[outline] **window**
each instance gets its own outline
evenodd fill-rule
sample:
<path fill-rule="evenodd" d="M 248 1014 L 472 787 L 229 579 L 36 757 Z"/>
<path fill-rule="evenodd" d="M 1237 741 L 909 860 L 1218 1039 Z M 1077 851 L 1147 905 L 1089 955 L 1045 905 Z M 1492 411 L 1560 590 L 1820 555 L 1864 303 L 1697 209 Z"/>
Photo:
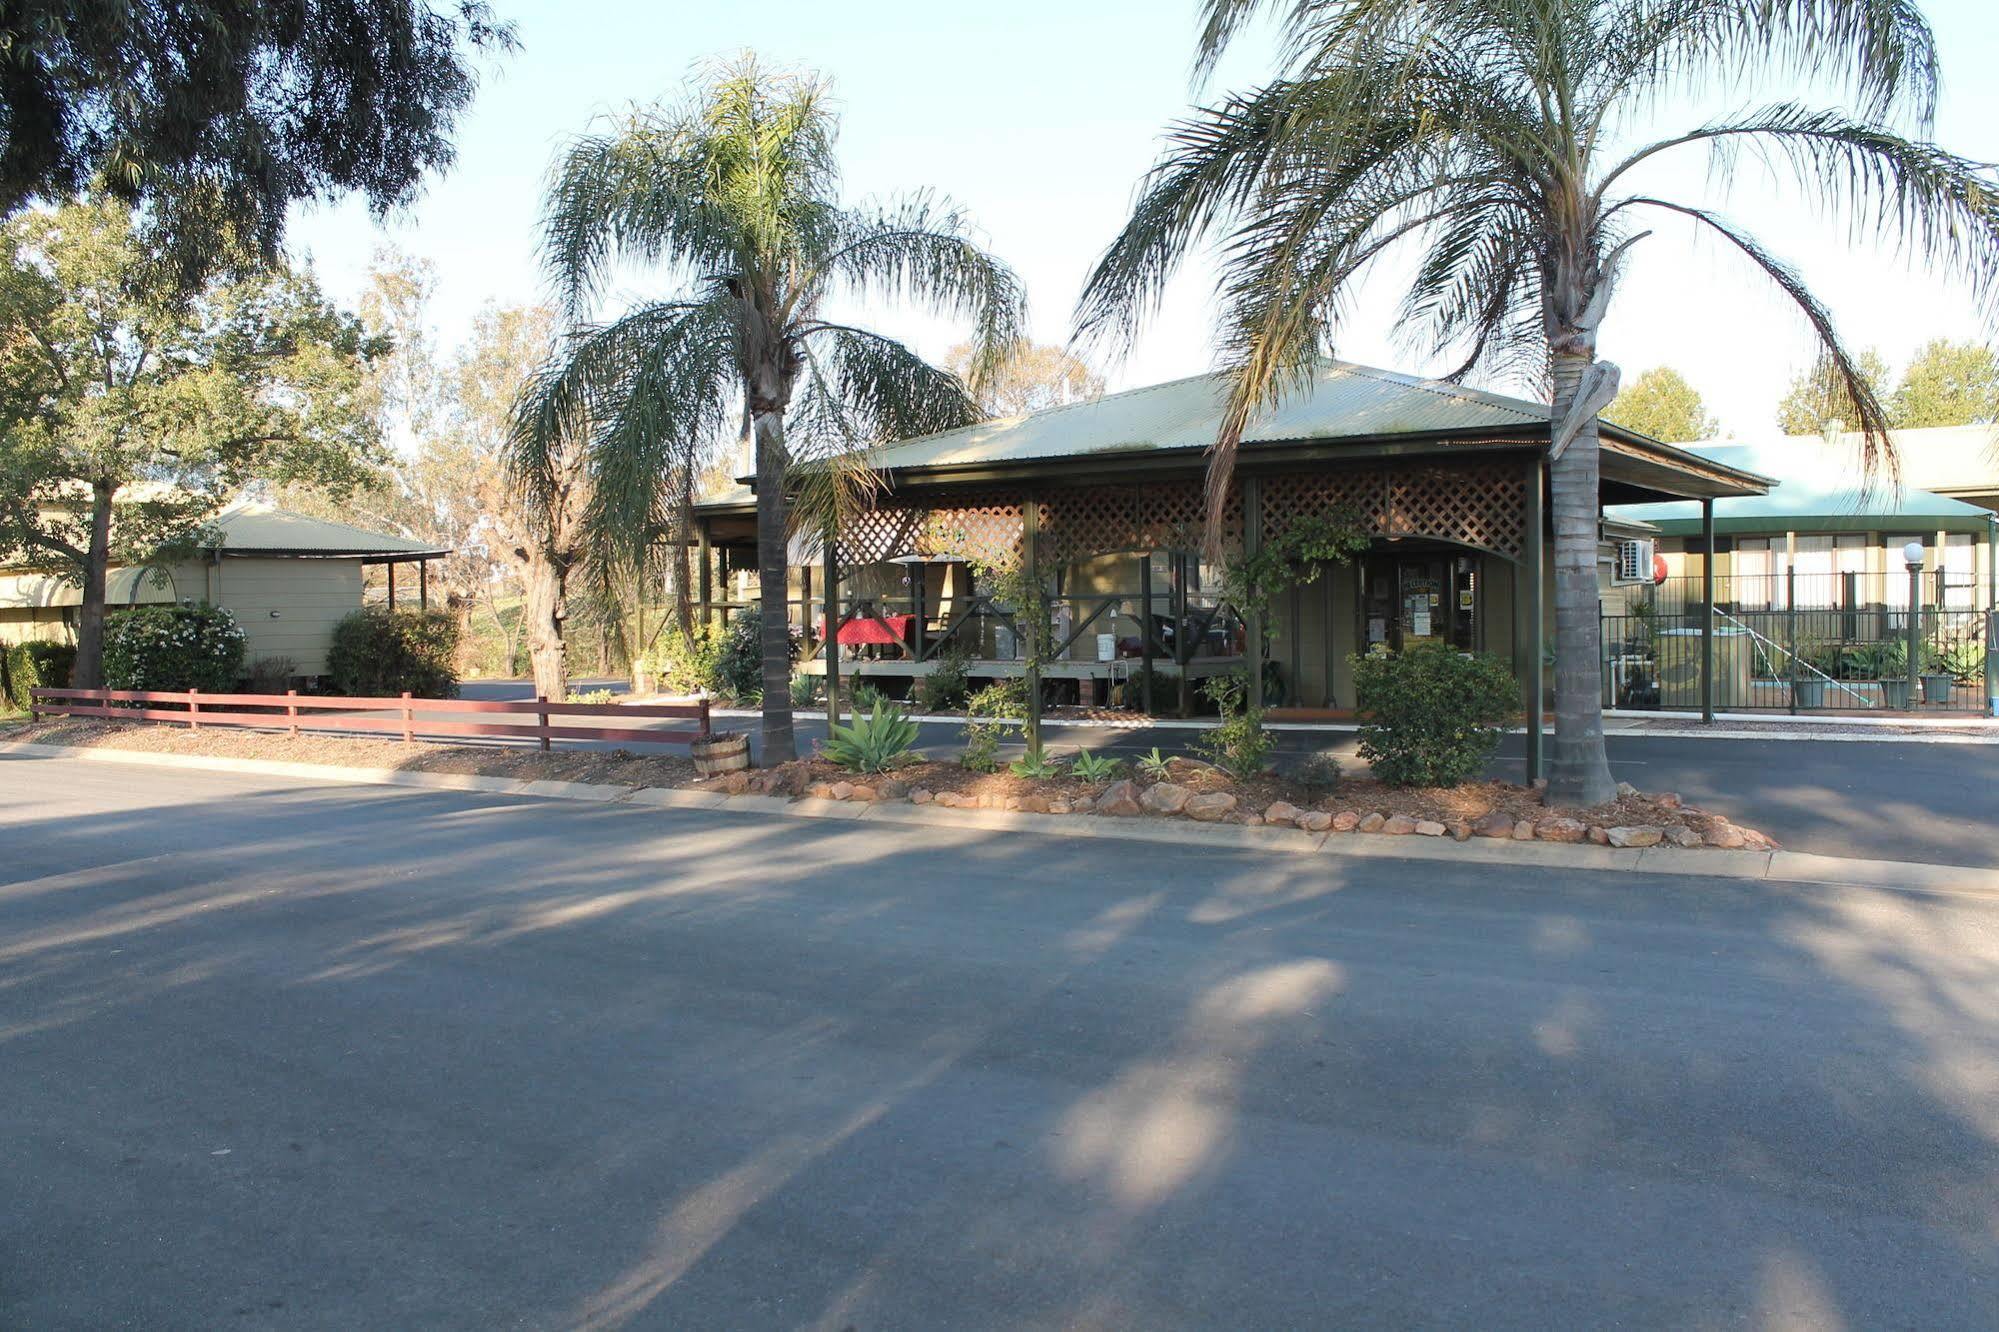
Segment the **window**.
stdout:
<path fill-rule="evenodd" d="M 1777 551 L 1773 551 L 1771 538 L 1740 538 L 1735 543 L 1732 579 L 1734 602 L 1743 609 L 1757 610 L 1768 609 L 1776 602 L 1775 582 Z"/>
<path fill-rule="evenodd" d="M 1909 603 L 1909 586 L 1906 563 L 1903 554 L 1903 547 L 1912 541 L 1926 547 L 1927 543 L 1920 534 L 1885 534 L 1882 539 L 1883 547 L 1883 579 L 1884 589 L 1883 604 L 1889 608 L 1906 609 Z"/>

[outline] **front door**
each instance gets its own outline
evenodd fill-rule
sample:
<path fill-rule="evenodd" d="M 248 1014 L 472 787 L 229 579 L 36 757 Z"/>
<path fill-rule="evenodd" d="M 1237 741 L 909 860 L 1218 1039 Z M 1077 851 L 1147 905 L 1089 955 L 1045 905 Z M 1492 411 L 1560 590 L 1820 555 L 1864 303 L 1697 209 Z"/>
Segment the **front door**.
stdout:
<path fill-rule="evenodd" d="M 1362 640 L 1370 650 L 1381 645 L 1394 652 L 1423 643 L 1440 643 L 1466 652 L 1477 649 L 1477 559 L 1443 554 L 1398 554 L 1373 555 L 1366 560 L 1363 573 Z"/>

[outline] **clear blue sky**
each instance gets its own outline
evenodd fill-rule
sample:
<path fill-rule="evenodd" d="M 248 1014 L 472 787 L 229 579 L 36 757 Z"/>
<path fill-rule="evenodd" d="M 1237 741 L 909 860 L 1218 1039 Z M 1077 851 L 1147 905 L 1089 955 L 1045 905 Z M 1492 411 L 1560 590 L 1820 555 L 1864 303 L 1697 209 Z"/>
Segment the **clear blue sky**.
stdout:
<path fill-rule="evenodd" d="M 928 0 L 759 0 L 722 4 L 494 0 L 517 23 L 523 49 L 491 72 L 461 130 L 458 163 L 405 215 L 380 228 L 353 202 L 301 215 L 293 239 L 312 253 L 332 294 L 353 300 L 373 249 L 385 239 L 434 262 L 439 272 L 438 333 L 451 346 L 483 303 L 531 301 L 543 292 L 533 250 L 541 184 L 556 147 L 602 112 L 675 95 L 696 62 L 750 47 L 772 62 L 808 66 L 830 75 L 845 116 L 840 147 L 851 197 L 929 187 L 969 208 L 995 249 L 1026 278 L 1038 338 L 1065 341 L 1071 307 L 1088 267 L 1122 222 L 1136 182 L 1157 155 L 1159 129 L 1188 106 L 1195 5 L 1189 0 L 1026 0 L 981 7 Z M 1682 368 L 1733 430 L 1764 431 L 1787 378 L 1810 357 L 1810 341 L 1784 302 L 1740 262 L 1670 223 L 1641 245 L 1603 336 L 1602 354 L 1633 373 L 1660 362 Z M 1683 197 L 1717 204 L 1798 265 L 1833 308 L 1853 344 L 1879 347 L 1894 366 L 1929 336 L 1977 336 L 1978 324 L 1963 299 L 1773 188 L 1749 158 L 1731 180 L 1711 181 L 1697 152 L 1657 179 Z M 1989 161 L 1999 158 L 1999 2 L 1935 0 L 1928 7 L 1945 60 L 1945 94 L 1936 136 L 1952 150 Z M 1210 366 L 1210 310 L 1205 269 L 1191 269 L 1134 355 L 1108 370 L 1116 388 L 1202 371 Z M 1370 286 L 1339 350 L 1350 359 L 1428 372 L 1441 364 L 1394 338 L 1392 272 Z M 871 312 L 880 326 L 940 355 L 956 331 L 921 317 Z M 1253 41 L 1230 59 L 1209 90 L 1248 85 L 1269 73 L 1267 52 Z M 1702 110 L 1666 109 L 1672 123 L 1685 125 Z"/>

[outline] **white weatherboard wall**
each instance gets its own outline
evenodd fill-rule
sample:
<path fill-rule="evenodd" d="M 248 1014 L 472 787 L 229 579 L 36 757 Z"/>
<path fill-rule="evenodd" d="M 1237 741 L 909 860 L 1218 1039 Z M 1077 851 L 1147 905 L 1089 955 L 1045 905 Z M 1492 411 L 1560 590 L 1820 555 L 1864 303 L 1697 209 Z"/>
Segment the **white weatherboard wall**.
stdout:
<path fill-rule="evenodd" d="M 346 559 L 273 558 L 225 558 L 210 567 L 210 600 L 233 611 L 246 634 L 246 667 L 265 657 L 290 657 L 295 675 L 324 674 L 331 631 L 337 622 L 362 606 L 362 576 L 360 562 Z"/>

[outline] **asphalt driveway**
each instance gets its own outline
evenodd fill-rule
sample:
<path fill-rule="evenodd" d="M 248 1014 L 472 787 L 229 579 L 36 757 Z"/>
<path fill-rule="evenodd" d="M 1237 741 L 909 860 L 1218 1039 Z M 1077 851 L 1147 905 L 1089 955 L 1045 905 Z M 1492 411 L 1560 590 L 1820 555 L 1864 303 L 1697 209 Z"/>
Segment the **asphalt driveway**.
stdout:
<path fill-rule="evenodd" d="M 0 1326 L 890 1327 L 1731 1324 L 1988 1327 L 1999 1287 L 1999 904 L 1971 898 L 1282 855 L 753 818 L 0 757 Z"/>

